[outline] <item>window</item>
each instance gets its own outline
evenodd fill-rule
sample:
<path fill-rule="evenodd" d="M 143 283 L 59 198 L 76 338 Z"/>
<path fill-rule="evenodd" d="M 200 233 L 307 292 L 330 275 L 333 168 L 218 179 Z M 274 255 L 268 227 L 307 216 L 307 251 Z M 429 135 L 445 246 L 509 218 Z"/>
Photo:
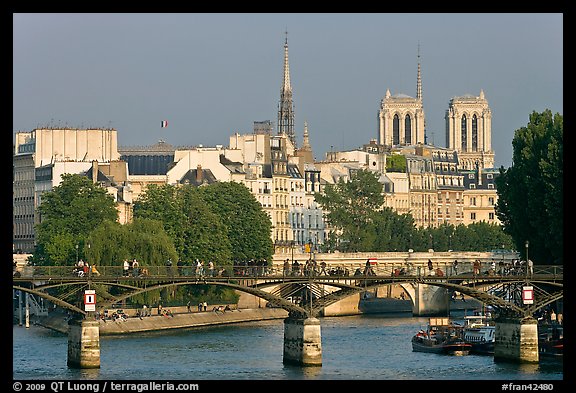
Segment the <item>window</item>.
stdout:
<path fill-rule="evenodd" d="M 476 114 L 474 114 L 472 118 L 472 151 L 478 151 L 478 122 Z"/>
<path fill-rule="evenodd" d="M 470 219 L 472 220 L 476 220 L 476 212 L 475 214 L 474 212 L 470 214 Z"/>
<path fill-rule="evenodd" d="M 489 220 L 494 220 L 495 216 L 494 213 L 490 212 L 489 215 Z"/>
<path fill-rule="evenodd" d="M 399 118 L 398 114 L 395 114 L 393 120 L 393 142 L 392 140 L 393 145 L 395 145 L 399 144 L 399 137 L 400 133 L 399 126 Z"/>
<path fill-rule="evenodd" d="M 461 119 L 461 150 L 466 151 L 467 149 L 467 120 L 466 115 L 463 115 Z"/>
<path fill-rule="evenodd" d="M 411 144 L 411 119 L 409 114 L 407 114 L 405 118 L 405 143 L 407 144 Z"/>

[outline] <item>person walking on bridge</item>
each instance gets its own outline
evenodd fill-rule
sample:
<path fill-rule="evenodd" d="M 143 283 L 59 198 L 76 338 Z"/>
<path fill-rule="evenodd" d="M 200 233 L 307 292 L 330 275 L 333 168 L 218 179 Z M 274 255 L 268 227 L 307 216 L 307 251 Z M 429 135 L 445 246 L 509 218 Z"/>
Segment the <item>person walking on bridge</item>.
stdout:
<path fill-rule="evenodd" d="M 452 265 L 453 267 L 453 273 L 454 275 L 458 275 L 458 261 L 456 260 L 455 259 Z"/>
<path fill-rule="evenodd" d="M 530 277 L 532 277 L 533 273 L 533 261 L 530 259 L 528 259 L 527 264 L 527 270 Z"/>
<path fill-rule="evenodd" d="M 123 266 L 123 274 L 124 276 L 128 276 L 129 268 L 129 263 L 127 259 L 124 259 Z"/>

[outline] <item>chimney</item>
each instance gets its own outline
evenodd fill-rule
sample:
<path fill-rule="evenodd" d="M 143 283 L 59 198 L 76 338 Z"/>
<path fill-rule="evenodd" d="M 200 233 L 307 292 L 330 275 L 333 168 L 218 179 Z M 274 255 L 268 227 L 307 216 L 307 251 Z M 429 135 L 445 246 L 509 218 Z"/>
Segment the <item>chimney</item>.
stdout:
<path fill-rule="evenodd" d="M 203 179 L 203 176 L 202 167 L 199 163 L 197 166 L 196 178 L 196 182 L 199 184 L 202 183 Z"/>
<path fill-rule="evenodd" d="M 92 163 L 92 179 L 93 183 L 97 183 L 98 173 L 98 162 L 97 160 L 93 160 Z"/>

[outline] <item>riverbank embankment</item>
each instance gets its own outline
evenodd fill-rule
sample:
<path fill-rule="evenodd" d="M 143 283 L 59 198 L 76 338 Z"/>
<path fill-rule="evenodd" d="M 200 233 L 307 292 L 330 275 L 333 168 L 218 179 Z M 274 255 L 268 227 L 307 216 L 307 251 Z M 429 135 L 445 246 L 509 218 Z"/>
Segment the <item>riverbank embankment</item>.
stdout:
<path fill-rule="evenodd" d="M 99 319 L 100 329 L 100 335 L 115 335 L 188 328 L 239 323 L 244 322 L 262 321 L 266 320 L 287 318 L 288 314 L 286 310 L 279 308 L 260 308 L 256 309 L 235 309 L 227 311 L 212 311 L 172 313 L 171 316 L 163 315 L 154 315 L 142 317 L 136 316 L 130 316 L 126 319 L 106 320 Z M 68 316 L 59 313 L 46 317 L 42 317 L 35 321 L 38 325 L 63 333 L 68 333 Z"/>

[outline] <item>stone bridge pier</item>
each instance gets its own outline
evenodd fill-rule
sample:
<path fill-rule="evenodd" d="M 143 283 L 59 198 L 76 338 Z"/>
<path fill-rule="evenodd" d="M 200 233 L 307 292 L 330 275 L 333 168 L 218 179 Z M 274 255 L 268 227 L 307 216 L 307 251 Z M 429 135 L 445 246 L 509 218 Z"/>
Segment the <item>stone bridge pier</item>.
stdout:
<path fill-rule="evenodd" d="M 445 288 L 424 284 L 419 284 L 403 286 L 409 293 L 413 300 L 413 316 L 425 316 L 448 315 L 450 304 L 450 297 L 448 292 Z"/>
<path fill-rule="evenodd" d="M 496 320 L 494 355 L 494 361 L 508 361 L 522 363 L 539 363 L 538 333 L 538 321 L 532 317 L 501 317 Z"/>
<path fill-rule="evenodd" d="M 98 321 L 72 318 L 68 324 L 68 352 L 67 365 L 71 368 L 100 368 L 100 360 L 99 325 Z"/>
<path fill-rule="evenodd" d="M 321 329 L 320 322 L 317 318 L 312 317 L 292 316 L 292 315 L 284 319 L 284 340 L 283 363 L 302 366 L 322 366 L 322 361 Z"/>

